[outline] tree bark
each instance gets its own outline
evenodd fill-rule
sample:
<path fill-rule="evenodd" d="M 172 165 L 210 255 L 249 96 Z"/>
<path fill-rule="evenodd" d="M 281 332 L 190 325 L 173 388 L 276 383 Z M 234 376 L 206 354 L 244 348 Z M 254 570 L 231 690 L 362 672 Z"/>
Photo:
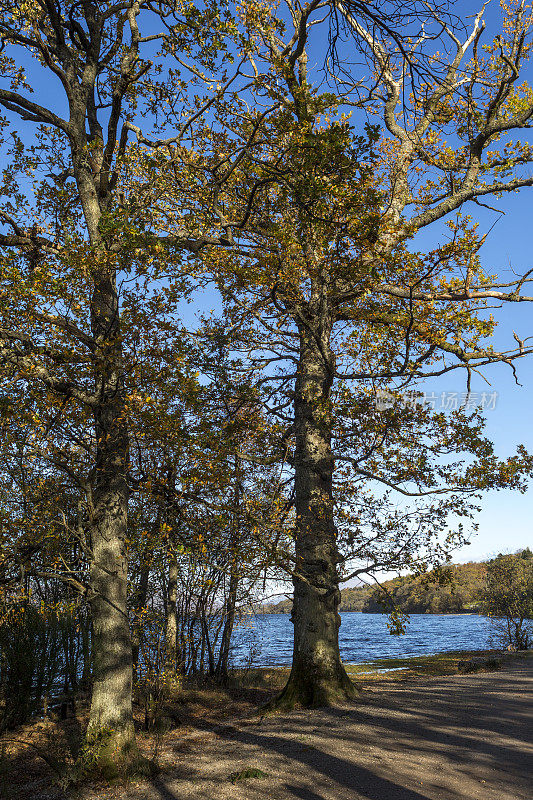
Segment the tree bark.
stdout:
<path fill-rule="evenodd" d="M 175 685 L 181 684 L 181 658 L 179 658 L 178 636 L 179 632 L 178 619 L 178 564 L 176 554 L 172 546 L 168 546 L 168 574 L 167 607 L 165 638 L 166 652 L 166 666 L 173 677 Z"/>
<path fill-rule="evenodd" d="M 127 604 L 127 565 L 125 551 L 128 494 L 125 476 L 125 466 L 127 455 L 127 434 L 124 419 L 118 408 L 100 409 L 96 422 L 97 437 L 100 441 L 97 482 L 94 499 L 94 517 L 91 533 L 92 562 L 90 571 L 93 636 L 93 687 L 86 743 L 91 749 L 91 759 L 98 771 L 108 777 L 130 770 L 131 762 L 139 760 L 133 725 L 132 704 L 132 653 Z"/>
<path fill-rule="evenodd" d="M 128 495 L 127 474 L 129 450 L 118 298 L 114 268 L 103 265 L 95 279 L 91 308 L 93 337 L 99 345 L 95 360 L 95 384 L 102 398 L 95 410 L 96 463 L 91 516 L 90 539 L 91 548 L 90 581 L 93 637 L 93 684 L 89 722 L 82 754 L 82 768 L 109 778 L 122 774 L 147 771 L 148 763 L 141 756 L 136 745 L 132 706 L 132 649 L 127 600 L 127 561 L 125 544 L 127 531 Z"/>
<path fill-rule="evenodd" d="M 228 591 L 224 611 L 224 623 L 215 674 L 217 678 L 225 682 L 228 678 L 228 666 L 232 635 L 234 626 L 238 588 L 240 579 L 239 568 L 239 549 L 241 529 L 240 513 L 241 493 L 241 459 L 235 455 L 234 462 L 234 486 L 233 511 L 231 524 L 230 557 L 230 577 Z"/>
<path fill-rule="evenodd" d="M 294 625 L 294 644 L 292 668 L 288 682 L 281 694 L 269 705 L 276 708 L 309 707 L 323 706 L 354 699 L 358 690 L 348 676 L 340 659 L 338 636 L 340 621 L 338 610 L 340 599 L 338 564 L 340 560 L 337 546 L 332 494 L 333 460 L 331 448 L 332 424 L 330 405 L 330 395 L 334 372 L 334 357 L 329 347 L 331 326 L 328 322 L 322 325 L 304 324 L 300 329 L 300 353 L 295 392 L 295 426 L 296 430 L 295 475 L 296 528 L 295 535 L 296 567 L 292 621 Z"/>
<path fill-rule="evenodd" d="M 132 656 L 133 678 L 136 681 L 142 633 L 142 613 L 146 606 L 151 562 L 151 552 L 148 546 L 143 551 L 138 585 L 137 585 L 132 604 L 133 618 L 132 630 L 131 634 L 132 638 Z"/>
<path fill-rule="evenodd" d="M 80 623 L 81 629 L 81 636 L 83 663 L 81 679 L 79 688 L 84 691 L 90 690 L 92 679 L 92 622 L 87 618 L 82 618 Z"/>
<path fill-rule="evenodd" d="M 213 646 L 210 635 L 205 604 L 205 599 L 201 602 L 200 611 L 200 616 L 203 638 L 202 653 L 204 653 L 204 642 L 208 660 L 208 673 L 211 677 L 215 675 L 215 662 Z M 202 669 L 203 667 L 203 654 L 202 656 Z"/>
<path fill-rule="evenodd" d="M 239 577 L 235 564 L 230 576 L 229 588 L 224 611 L 225 618 L 218 658 L 215 673 L 216 677 L 223 681 L 227 681 L 228 677 L 228 666 L 232 634 L 234 625 Z"/>

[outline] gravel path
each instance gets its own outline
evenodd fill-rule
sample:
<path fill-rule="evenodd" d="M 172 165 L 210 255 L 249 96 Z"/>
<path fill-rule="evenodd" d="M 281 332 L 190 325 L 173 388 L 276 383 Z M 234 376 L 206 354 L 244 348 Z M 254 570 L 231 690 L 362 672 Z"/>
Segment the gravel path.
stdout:
<path fill-rule="evenodd" d="M 533 800 L 533 658 L 508 661 L 500 671 L 438 678 L 418 682 L 400 683 L 366 689 L 359 704 L 343 708 L 296 712 L 253 721 L 240 722 L 181 743 L 169 754 L 176 770 L 151 782 L 129 785 L 126 800 L 458 800 Z M 268 776 L 231 783 L 228 776 L 249 767 L 258 767 Z"/>

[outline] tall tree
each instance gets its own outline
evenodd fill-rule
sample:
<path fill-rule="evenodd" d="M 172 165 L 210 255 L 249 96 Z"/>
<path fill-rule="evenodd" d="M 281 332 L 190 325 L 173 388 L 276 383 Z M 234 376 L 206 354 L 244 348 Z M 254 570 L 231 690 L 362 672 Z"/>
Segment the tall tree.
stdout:
<path fill-rule="evenodd" d="M 241 139 L 256 124 L 262 133 L 251 145 L 249 158 L 241 160 L 230 203 L 238 205 L 244 187 L 261 176 L 266 191 L 245 205 L 250 221 L 238 249 L 221 258 L 215 251 L 207 256 L 208 265 L 218 276 L 234 327 L 249 335 L 252 363 L 266 371 L 263 384 L 272 386 L 269 407 L 289 420 L 285 437 L 294 438 L 296 568 L 294 602 L 295 642 L 292 674 L 280 702 L 314 704 L 354 694 L 338 653 L 339 556 L 334 507 L 335 464 L 350 463 L 360 475 L 394 485 L 403 482 L 362 466 L 362 453 L 332 451 L 339 411 L 354 382 L 361 391 L 463 368 L 468 372 L 495 361 L 509 362 L 528 353 L 523 343 L 499 353 L 488 342 L 495 324 L 484 312 L 489 298 L 531 300 L 519 294 L 528 276 L 508 287 L 495 284 L 483 274 L 478 254 L 482 241 L 467 218 L 449 219 L 450 239 L 427 254 L 417 253 L 409 242 L 417 231 L 449 216 L 467 201 L 532 185 L 533 179 L 516 174 L 532 158 L 529 145 L 497 143 L 500 134 L 526 128 L 533 113 L 528 84 L 515 85 L 530 46 L 525 44 L 532 22 L 523 4 L 509 9 L 501 32 L 482 59 L 477 48 L 483 29 L 480 12 L 464 41 L 436 13 L 432 19 L 442 38 L 452 42 L 453 52 L 443 67 L 439 52 L 428 59 L 432 75 L 409 74 L 409 63 L 429 38 L 424 35 L 405 54 L 380 28 L 369 31 L 341 5 L 336 6 L 375 61 L 374 74 L 366 79 L 363 72 L 340 84 L 337 97 L 319 91 L 309 69 L 307 50 L 295 32 L 314 26 L 316 7 L 287 4 L 291 26 L 285 38 L 281 29 L 263 24 L 256 35 L 261 43 L 251 60 L 256 77 L 256 107 L 267 107 L 274 97 L 280 106 L 267 117 L 242 111 Z M 486 470 L 450 479 L 473 491 L 490 484 L 486 443 L 475 445 Z M 496 471 L 494 486 L 505 485 L 529 461 L 516 460 Z M 418 486 L 404 494 L 446 491 L 446 485 Z M 363 111 L 359 130 L 345 112 L 349 108 Z M 454 147 L 442 139 L 448 125 L 453 128 Z M 370 123 L 372 116 L 385 124 L 385 135 Z M 465 440 L 468 444 L 468 424 L 458 422 Z M 419 484 L 414 469 L 402 473 Z M 473 61 L 465 63 L 469 48 L 473 49 Z M 224 151 L 236 146 L 228 139 Z M 468 143 L 456 148 L 455 139 Z"/>
<path fill-rule="evenodd" d="M 125 542 L 127 526 L 129 450 L 127 380 L 124 357 L 123 287 L 130 281 L 140 287 L 143 276 L 174 264 L 180 274 L 183 251 L 195 252 L 206 244 L 228 243 L 215 209 L 189 225 L 191 205 L 181 209 L 182 224 L 168 236 L 152 225 L 150 187 L 136 179 L 135 150 L 127 144 L 131 130 L 140 138 L 144 122 L 149 130 L 157 126 L 158 103 L 170 103 L 180 122 L 172 131 L 174 144 L 185 141 L 193 121 L 202 120 L 229 83 L 240 74 L 237 66 L 230 76 L 224 65 L 225 36 L 236 29 L 222 6 L 208 3 L 199 10 L 194 4 L 152 3 L 137 0 L 111 4 L 94 0 L 81 4 L 67 0 L 39 1 L 22 6 L 7 1 L 0 6 L 0 35 L 2 39 L 0 103 L 7 116 L 3 121 L 9 163 L 3 174 L 1 220 L 0 360 L 5 376 L 37 389 L 59 416 L 75 407 L 87 422 L 89 449 L 94 459 L 86 488 L 94 660 L 93 689 L 85 753 L 92 752 L 87 762 L 106 773 L 144 767 L 135 745 L 131 701 L 131 646 L 127 607 L 127 564 Z M 189 83 L 197 79 L 203 87 L 189 92 Z M 215 73 L 212 89 L 206 89 L 207 75 Z M 20 121 L 28 124 L 22 136 L 17 133 Z M 26 130 L 36 125 L 35 140 Z"/>

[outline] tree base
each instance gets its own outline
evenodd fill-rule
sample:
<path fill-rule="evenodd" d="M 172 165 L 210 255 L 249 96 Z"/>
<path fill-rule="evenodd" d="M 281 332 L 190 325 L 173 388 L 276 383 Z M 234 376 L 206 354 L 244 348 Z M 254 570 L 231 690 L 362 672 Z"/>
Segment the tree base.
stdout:
<path fill-rule="evenodd" d="M 353 702 L 358 699 L 361 689 L 360 683 L 352 682 L 341 663 L 333 675 L 318 675 L 293 667 L 287 683 L 281 693 L 260 708 L 262 713 L 272 713 L 292 710 L 298 708 L 311 708 L 330 707 Z"/>
<path fill-rule="evenodd" d="M 107 781 L 136 776 L 153 777 L 159 771 L 156 764 L 142 755 L 138 749 L 133 732 L 128 732 L 121 734 L 111 730 L 99 729 L 101 730 L 88 732 L 75 765 L 73 773 L 73 782 L 79 782 L 89 779 L 101 779 Z"/>

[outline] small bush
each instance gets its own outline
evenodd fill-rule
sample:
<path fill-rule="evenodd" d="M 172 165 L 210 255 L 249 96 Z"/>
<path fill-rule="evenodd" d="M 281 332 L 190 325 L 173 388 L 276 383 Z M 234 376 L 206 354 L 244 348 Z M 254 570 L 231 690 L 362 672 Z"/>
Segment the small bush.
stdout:
<path fill-rule="evenodd" d="M 501 660 L 494 658 L 474 658 L 457 662 L 457 668 L 459 672 L 466 674 L 473 673 L 484 670 L 498 670 L 501 666 Z"/>

